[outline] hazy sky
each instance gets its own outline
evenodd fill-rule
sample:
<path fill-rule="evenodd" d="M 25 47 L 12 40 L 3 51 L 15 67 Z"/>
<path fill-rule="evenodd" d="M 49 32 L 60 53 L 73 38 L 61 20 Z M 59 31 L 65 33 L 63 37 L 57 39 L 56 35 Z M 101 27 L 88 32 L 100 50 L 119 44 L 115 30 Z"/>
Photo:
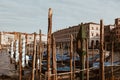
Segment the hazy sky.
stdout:
<path fill-rule="evenodd" d="M 99 19 L 103 19 L 105 24 L 114 24 L 114 19 L 120 17 L 120 0 L 0 0 L 0 31 L 12 31 L 27 32 L 29 33 L 38 32 L 40 28 L 43 31 L 41 32 L 46 34 L 48 29 L 48 8 L 50 8 L 51 7 L 53 11 L 53 25 L 52 30 L 53 32 L 60 29 L 75 25 L 79 24 L 82 22 L 94 22 L 99 23 Z"/>

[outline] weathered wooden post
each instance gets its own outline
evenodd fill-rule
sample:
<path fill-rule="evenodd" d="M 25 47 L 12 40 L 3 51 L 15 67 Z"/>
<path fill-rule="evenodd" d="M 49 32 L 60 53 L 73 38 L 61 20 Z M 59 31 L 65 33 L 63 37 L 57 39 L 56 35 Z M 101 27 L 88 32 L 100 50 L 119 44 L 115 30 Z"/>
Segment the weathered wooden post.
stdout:
<path fill-rule="evenodd" d="M 103 20 L 100 20 L 100 80 L 105 80 L 104 73 L 104 43 L 103 45 L 104 41 L 104 29 Z"/>
<path fill-rule="evenodd" d="M 73 57 L 72 59 L 73 55 L 73 35 L 70 35 L 70 80 L 73 80 L 73 70 L 72 61 Z"/>
<path fill-rule="evenodd" d="M 94 62 L 94 42 L 93 40 L 92 47 L 92 65 Z"/>
<path fill-rule="evenodd" d="M 52 72 L 54 75 L 53 76 L 53 80 L 57 80 L 57 69 L 56 56 L 56 45 L 54 36 L 52 34 L 52 61 L 53 65 L 51 66 L 53 67 L 52 70 L 53 68 Z"/>
<path fill-rule="evenodd" d="M 25 54 L 26 52 L 25 61 L 27 67 L 28 65 L 29 55 L 29 51 L 28 38 L 28 34 L 25 35 L 26 41 L 26 47 Z"/>
<path fill-rule="evenodd" d="M 111 54 L 111 75 L 112 79 L 110 80 L 114 80 L 113 69 L 113 60 L 114 48 L 114 42 L 112 41 Z"/>
<path fill-rule="evenodd" d="M 32 70 L 32 80 L 34 80 L 35 76 L 35 68 L 36 56 L 36 33 L 34 33 L 34 44 L 33 53 L 33 57 Z"/>
<path fill-rule="evenodd" d="M 75 64 L 76 58 L 76 52 L 74 51 L 73 55 L 74 59 L 73 66 L 73 80 L 75 80 L 75 74 L 76 68 L 75 70 L 76 66 Z M 76 47 L 76 42 L 75 45 Z"/>
<path fill-rule="evenodd" d="M 19 80 L 22 80 L 22 52 L 21 39 L 21 33 L 19 33 Z"/>
<path fill-rule="evenodd" d="M 60 46 L 60 50 L 61 54 L 60 52 L 61 56 L 61 63 L 63 66 L 63 44 L 61 40 Z"/>
<path fill-rule="evenodd" d="M 89 59 L 88 46 L 88 39 L 86 39 L 86 66 L 87 70 L 86 73 L 87 71 L 86 80 L 89 80 Z"/>
<path fill-rule="evenodd" d="M 39 61 L 40 59 L 39 64 L 39 70 L 40 76 L 40 80 L 42 80 L 42 75 L 41 77 L 42 73 L 41 75 L 42 69 L 42 64 L 41 66 L 42 62 L 42 53 L 41 52 L 42 48 L 41 35 L 41 30 L 39 30 Z"/>
<path fill-rule="evenodd" d="M 25 51 L 25 64 L 28 65 L 27 59 L 26 59 L 28 55 L 28 49 L 27 42 L 27 38 L 28 34 L 25 34 L 25 41 L 26 39 L 25 44 L 26 44 L 25 47 L 26 48 Z"/>
<path fill-rule="evenodd" d="M 31 50 L 30 52 L 31 48 L 31 44 L 29 42 L 29 45 L 28 52 L 29 50 L 28 54 L 31 55 Z"/>
<path fill-rule="evenodd" d="M 85 64 L 84 63 L 84 56 L 86 53 L 86 48 L 85 47 L 87 46 L 85 46 L 86 32 L 86 26 L 83 25 L 83 23 L 81 23 L 79 32 L 78 33 L 76 41 L 77 39 L 77 45 L 76 43 L 77 49 L 76 50 L 80 57 L 80 70 L 83 70 L 82 71 L 80 71 L 80 80 L 84 80 L 84 69 L 83 71 Z"/>
<path fill-rule="evenodd" d="M 36 68 L 35 68 L 35 79 L 38 79 L 39 78 L 38 72 L 40 72 L 38 70 L 39 69 L 39 63 L 40 62 L 38 57 L 39 57 L 39 54 L 38 54 L 38 43 L 36 42 L 36 58 L 35 58 L 35 66 Z M 36 33 L 36 36 L 39 35 Z M 38 41 L 36 40 L 36 41 Z"/>
<path fill-rule="evenodd" d="M 35 72 L 36 76 L 35 76 L 37 80 L 38 78 L 38 73 L 39 71 L 38 70 L 39 66 L 38 68 L 39 64 L 39 61 L 40 63 L 38 56 L 39 58 L 38 49 L 38 45 L 36 43 L 36 59 L 35 63 L 36 69 L 36 74 Z M 37 35 L 37 34 L 36 33 L 36 35 Z"/>
<path fill-rule="evenodd" d="M 51 74 L 50 76 L 51 72 L 50 64 L 50 60 L 51 46 L 51 40 L 52 26 L 52 10 L 53 9 L 49 8 L 48 17 L 48 29 L 47 42 L 47 72 L 48 70 L 47 77 L 48 75 L 47 80 L 51 80 Z"/>

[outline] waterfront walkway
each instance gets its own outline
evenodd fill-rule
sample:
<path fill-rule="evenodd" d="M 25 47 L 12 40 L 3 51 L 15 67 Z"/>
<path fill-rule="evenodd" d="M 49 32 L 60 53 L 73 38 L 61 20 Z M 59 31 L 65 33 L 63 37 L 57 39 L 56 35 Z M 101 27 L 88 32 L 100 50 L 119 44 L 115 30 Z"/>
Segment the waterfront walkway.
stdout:
<path fill-rule="evenodd" d="M 0 76 L 4 76 L 2 75 L 8 76 L 12 76 L 16 75 L 16 70 L 15 72 L 14 64 L 11 64 L 10 61 L 10 57 L 8 56 L 10 56 L 9 52 L 8 54 L 6 50 L 2 50 L 1 52 L 0 50 Z"/>

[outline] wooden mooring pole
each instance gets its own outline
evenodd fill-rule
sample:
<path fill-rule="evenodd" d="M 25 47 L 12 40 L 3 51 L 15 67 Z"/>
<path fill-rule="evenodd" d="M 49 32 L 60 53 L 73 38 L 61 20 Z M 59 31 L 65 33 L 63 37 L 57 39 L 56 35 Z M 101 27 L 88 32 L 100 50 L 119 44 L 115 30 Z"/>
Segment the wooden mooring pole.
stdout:
<path fill-rule="evenodd" d="M 86 80 L 89 80 L 89 59 L 88 46 L 88 39 L 86 39 L 86 69 L 87 67 L 86 74 Z"/>
<path fill-rule="evenodd" d="M 114 48 L 114 41 L 112 41 L 111 54 L 111 75 L 112 79 L 110 80 L 114 80 L 113 69 L 113 60 Z"/>
<path fill-rule="evenodd" d="M 36 70 L 35 71 L 37 72 L 35 74 L 37 75 L 35 76 L 37 80 L 38 78 L 38 71 L 39 73 L 38 68 L 38 64 L 39 66 L 38 61 L 39 58 L 37 57 L 39 56 L 38 51 L 38 45 L 36 43 L 36 63 L 35 61 Z"/>
<path fill-rule="evenodd" d="M 39 64 L 39 68 L 40 80 L 42 80 L 42 75 L 41 77 L 42 69 L 42 64 L 41 66 L 42 62 L 42 55 L 41 50 L 42 52 L 42 48 L 41 35 L 41 30 L 39 30 L 39 61 L 40 59 Z"/>
<path fill-rule="evenodd" d="M 47 42 L 47 72 L 48 70 L 47 74 L 48 78 L 47 76 L 47 80 L 51 80 L 51 71 L 50 64 L 50 60 L 51 46 L 51 40 L 52 26 L 52 10 L 53 9 L 49 8 L 48 17 L 48 29 Z"/>
<path fill-rule="evenodd" d="M 25 40 L 26 47 L 24 48 L 26 48 L 25 52 L 26 54 L 24 55 L 28 55 L 28 45 L 27 47 L 28 41 L 28 37 L 27 39 L 28 35 L 26 32 L 25 37 L 26 42 Z M 26 56 L 25 58 L 25 64 L 26 62 Z"/>
<path fill-rule="evenodd" d="M 34 33 L 34 45 L 33 52 L 33 56 L 32 69 L 32 80 L 34 80 L 35 76 L 35 68 L 36 56 L 36 33 Z"/>
<path fill-rule="evenodd" d="M 73 35 L 70 35 L 70 73 L 71 71 L 70 76 L 70 80 L 73 80 L 73 67 L 72 63 L 73 51 Z"/>
<path fill-rule="evenodd" d="M 93 40 L 92 47 L 92 65 L 94 62 L 94 42 Z"/>
<path fill-rule="evenodd" d="M 104 51 L 103 53 L 104 49 L 104 43 L 103 45 L 104 41 L 104 29 L 103 20 L 100 20 L 100 80 L 105 80 L 104 69 Z"/>
<path fill-rule="evenodd" d="M 53 63 L 52 67 L 53 67 L 52 70 L 53 68 L 52 72 L 54 75 L 53 74 L 53 79 L 51 80 L 57 80 L 57 69 L 56 56 L 56 45 L 54 36 L 52 34 L 52 60 L 53 58 L 52 63 Z"/>
<path fill-rule="evenodd" d="M 61 41 L 60 46 L 60 51 L 61 53 L 60 52 L 61 56 L 61 63 L 63 66 L 63 43 Z"/>
<path fill-rule="evenodd" d="M 73 80 L 75 80 L 75 74 L 76 68 L 75 64 L 76 58 L 76 52 L 77 51 L 74 51 L 73 56 L 74 56 L 73 69 Z M 74 43 L 75 45 L 76 46 L 76 43 Z M 75 47 L 75 50 L 77 49 Z"/>
<path fill-rule="evenodd" d="M 21 47 L 22 49 L 21 40 L 21 33 L 19 33 L 19 80 L 22 80 L 22 50 Z"/>

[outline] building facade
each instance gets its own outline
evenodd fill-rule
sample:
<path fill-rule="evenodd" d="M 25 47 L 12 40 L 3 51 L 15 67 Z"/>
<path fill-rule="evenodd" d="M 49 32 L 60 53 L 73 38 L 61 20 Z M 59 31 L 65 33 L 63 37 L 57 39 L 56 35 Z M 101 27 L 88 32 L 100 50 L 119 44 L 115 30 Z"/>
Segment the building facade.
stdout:
<path fill-rule="evenodd" d="M 105 43 L 103 44 L 105 44 L 105 48 L 106 50 L 110 50 L 111 48 L 111 42 L 112 40 L 110 39 L 114 39 L 113 36 L 115 37 L 114 32 L 115 26 L 113 25 L 105 25 L 104 28 L 104 39 Z"/>
<path fill-rule="evenodd" d="M 19 35 L 17 34 L 20 32 L 0 32 L 0 44 L 3 45 L 10 45 L 11 41 L 14 41 L 19 39 Z M 21 33 L 21 39 L 25 39 L 25 38 L 27 34 L 27 44 L 29 44 L 33 43 L 34 39 L 34 34 L 32 33 L 33 34 L 25 33 Z M 41 37 L 42 42 L 46 44 L 47 42 L 47 36 L 44 34 L 42 34 Z M 39 34 L 37 34 L 36 39 L 38 42 L 39 38 Z"/>
<path fill-rule="evenodd" d="M 113 30 L 114 35 L 112 34 L 111 35 L 113 35 L 112 37 L 115 38 L 113 40 L 115 44 L 114 44 L 114 48 L 116 51 L 120 51 L 120 18 L 117 18 L 115 19 L 115 28 Z M 114 36 L 114 37 L 113 37 Z"/>
<path fill-rule="evenodd" d="M 79 30 L 79 26 L 77 25 L 75 26 L 73 26 L 65 29 L 59 30 L 53 33 L 53 34 L 55 38 L 55 40 L 58 46 L 59 45 L 62 43 L 64 47 L 69 45 L 70 40 L 70 36 L 72 33 L 73 37 L 74 42 L 75 41 L 77 36 L 77 34 Z"/>
<path fill-rule="evenodd" d="M 115 20 L 115 24 L 113 25 L 106 25 L 104 28 L 105 35 L 104 33 L 105 39 L 104 37 L 105 41 L 105 45 L 106 45 L 108 50 L 112 50 L 111 49 L 112 42 L 114 42 L 114 50 L 118 51 L 119 50 L 120 50 L 119 46 L 120 48 L 120 18 L 116 18 Z"/>
<path fill-rule="evenodd" d="M 88 36 L 89 48 L 93 48 L 91 47 L 94 46 L 94 48 L 98 48 L 99 47 L 100 35 L 100 24 L 91 22 L 90 23 L 86 23 L 83 25 L 87 26 Z"/>
<path fill-rule="evenodd" d="M 73 41 L 75 44 L 76 38 L 80 28 L 80 24 L 75 26 L 74 26 L 60 30 L 57 31 L 52 34 L 55 36 L 57 46 L 58 44 L 59 46 L 61 42 L 63 45 L 64 46 L 68 45 L 69 47 L 70 37 L 71 33 L 73 36 L 74 41 Z M 83 25 L 87 27 L 87 33 L 88 31 L 87 35 L 89 36 L 87 36 L 89 40 L 89 47 L 90 49 L 93 43 L 96 48 L 98 44 L 99 46 L 100 32 L 100 25 L 96 23 L 90 22 L 91 23 L 86 23 Z"/>
<path fill-rule="evenodd" d="M 115 38 L 117 42 L 119 42 L 120 44 L 120 18 L 116 18 L 118 19 L 115 19 L 115 27 L 114 31 L 115 35 L 116 38 Z"/>

